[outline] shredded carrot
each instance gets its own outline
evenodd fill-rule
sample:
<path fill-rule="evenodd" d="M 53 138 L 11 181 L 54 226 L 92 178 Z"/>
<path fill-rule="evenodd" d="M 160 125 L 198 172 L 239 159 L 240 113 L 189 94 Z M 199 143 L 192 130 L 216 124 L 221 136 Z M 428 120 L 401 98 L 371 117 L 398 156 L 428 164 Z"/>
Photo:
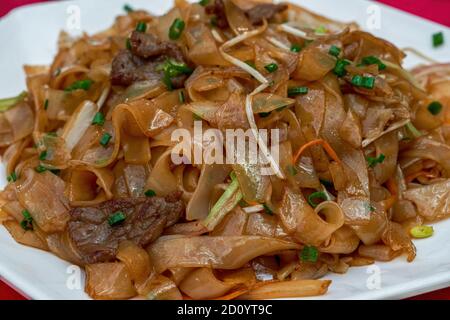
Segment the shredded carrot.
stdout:
<path fill-rule="evenodd" d="M 332 159 L 338 163 L 339 163 L 340 165 L 341 161 L 332 147 L 325 140 L 321 139 L 317 139 L 309 142 L 302 146 L 298 151 L 294 157 L 293 160 L 294 163 L 297 163 L 301 156 L 307 148 L 317 145 L 321 145 Z"/>

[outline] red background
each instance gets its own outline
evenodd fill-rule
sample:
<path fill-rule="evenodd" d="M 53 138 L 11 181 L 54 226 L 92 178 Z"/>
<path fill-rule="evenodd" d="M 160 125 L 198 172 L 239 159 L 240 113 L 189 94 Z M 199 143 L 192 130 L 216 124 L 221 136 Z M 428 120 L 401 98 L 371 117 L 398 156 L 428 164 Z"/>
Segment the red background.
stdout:
<path fill-rule="evenodd" d="M 379 0 L 379 1 L 394 7 L 445 25 L 450 27 L 450 0 Z M 12 9 L 19 6 L 32 3 L 43 2 L 42 0 L 1 0 L 0 5 L 0 17 L 8 13 Z M 21 300 L 25 299 L 24 297 L 12 289 L 7 285 L 0 281 L 0 300 Z M 445 289 L 411 298 L 415 300 L 418 299 L 434 300 L 441 299 L 450 300 L 450 288 Z"/>

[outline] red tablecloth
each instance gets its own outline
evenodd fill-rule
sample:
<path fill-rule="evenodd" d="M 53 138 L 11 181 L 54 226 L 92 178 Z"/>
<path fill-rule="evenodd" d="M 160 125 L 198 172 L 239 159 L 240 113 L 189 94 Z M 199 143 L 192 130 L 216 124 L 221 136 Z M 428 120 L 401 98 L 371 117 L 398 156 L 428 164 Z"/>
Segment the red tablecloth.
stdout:
<path fill-rule="evenodd" d="M 409 0 L 379 0 L 379 1 L 397 8 L 445 25 L 450 26 L 450 0 L 417 0 L 413 1 Z M 38 2 L 44 2 L 41 0 L 0 0 L 0 17 L 4 15 L 14 8 L 26 4 Z M 15 300 L 26 299 L 4 283 L 0 281 L 0 300 Z M 412 298 L 415 299 L 425 299 L 430 300 L 441 299 L 450 300 L 450 288 L 445 289 L 422 295 Z"/>

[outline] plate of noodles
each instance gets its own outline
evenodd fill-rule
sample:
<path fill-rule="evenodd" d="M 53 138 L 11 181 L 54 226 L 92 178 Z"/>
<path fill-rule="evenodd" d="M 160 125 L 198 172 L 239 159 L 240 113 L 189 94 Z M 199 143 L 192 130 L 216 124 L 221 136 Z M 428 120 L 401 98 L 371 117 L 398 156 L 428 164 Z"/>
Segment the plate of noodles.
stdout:
<path fill-rule="evenodd" d="M 20 8 L 0 20 L 0 39 L 4 46 L 0 53 L 0 151 L 2 163 L 0 178 L 0 277 L 32 299 L 303 299 L 399 299 L 450 286 L 450 176 L 450 29 L 369 1 L 296 0 L 280 3 L 269 0 L 133 1 L 82 0 L 47 3 Z M 236 144 L 228 142 L 229 133 L 235 134 Z"/>

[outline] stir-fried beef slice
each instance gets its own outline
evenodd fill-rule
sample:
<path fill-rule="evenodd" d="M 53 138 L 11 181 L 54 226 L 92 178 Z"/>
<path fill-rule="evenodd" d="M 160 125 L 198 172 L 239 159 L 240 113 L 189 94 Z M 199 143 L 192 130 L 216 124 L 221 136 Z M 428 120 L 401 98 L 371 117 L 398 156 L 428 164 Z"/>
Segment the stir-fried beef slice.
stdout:
<path fill-rule="evenodd" d="M 225 7 L 223 0 L 215 0 L 213 4 L 206 6 L 205 10 L 207 14 L 214 15 L 216 19 L 215 20 L 217 27 L 221 29 L 225 29 L 229 26 L 226 14 Z"/>
<path fill-rule="evenodd" d="M 158 68 L 163 62 L 170 58 L 175 60 L 180 63 L 186 63 L 182 51 L 176 44 L 159 40 L 155 35 L 134 31 L 131 35 L 130 40 L 131 50 L 121 50 L 112 61 L 111 82 L 115 85 L 128 86 L 137 81 L 151 80 L 155 79 L 162 80 L 164 76 L 163 71 Z M 176 77 L 172 78 L 172 83 L 173 87 L 178 88 L 183 87 L 185 81 L 187 77 L 186 75 L 181 75 Z"/>
<path fill-rule="evenodd" d="M 284 4 L 260 4 L 249 10 L 246 13 L 251 23 L 255 25 L 256 24 L 260 24 L 262 23 L 264 19 L 269 20 L 275 16 L 278 13 L 285 11 L 288 7 L 288 5 Z"/>
<path fill-rule="evenodd" d="M 130 39 L 131 49 L 132 53 L 137 56 L 147 59 L 148 58 L 157 57 L 163 55 L 167 57 L 171 57 L 180 62 L 184 62 L 184 57 L 181 49 L 174 43 L 170 42 L 162 41 L 156 36 L 152 34 L 145 33 L 134 31 L 131 35 Z"/>
<path fill-rule="evenodd" d="M 70 211 L 71 219 L 68 225 L 68 234 L 74 248 L 80 256 L 82 261 L 87 264 L 110 261 L 114 259 L 120 242 L 124 240 L 130 240 L 144 247 L 158 238 L 162 233 L 164 229 L 176 223 L 179 219 L 184 211 L 184 205 L 180 198 L 180 193 L 176 193 L 166 197 L 138 198 L 131 198 L 116 200 L 111 200 L 94 207 L 76 208 Z M 122 212 L 125 216 L 125 220 L 120 224 L 111 226 L 108 219 L 118 212 Z"/>

